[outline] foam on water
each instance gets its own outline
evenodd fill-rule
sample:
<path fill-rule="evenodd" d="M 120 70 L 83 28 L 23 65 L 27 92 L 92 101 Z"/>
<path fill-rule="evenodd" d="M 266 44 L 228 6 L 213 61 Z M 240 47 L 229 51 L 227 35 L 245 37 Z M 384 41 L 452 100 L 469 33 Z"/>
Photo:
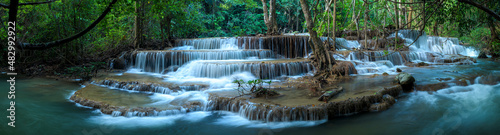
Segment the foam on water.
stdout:
<path fill-rule="evenodd" d="M 424 128 L 430 128 L 425 131 L 437 131 L 442 132 L 444 131 L 449 132 L 457 129 L 461 127 L 468 127 L 460 130 L 466 130 L 480 128 L 490 129 L 495 128 L 497 122 L 492 120 L 500 114 L 500 107 L 498 103 L 500 98 L 500 84 L 494 85 L 474 84 L 469 86 L 455 86 L 430 93 L 428 92 L 420 92 L 412 93 L 407 102 L 403 102 L 404 106 L 403 110 L 407 109 L 415 111 L 415 115 L 421 113 L 426 113 L 426 117 L 420 118 L 424 121 L 428 119 L 430 123 Z M 488 126 L 487 128 L 480 125 Z"/>
<path fill-rule="evenodd" d="M 169 82 L 182 84 L 183 83 L 203 83 L 210 84 L 210 89 L 231 88 L 235 88 L 235 84 L 231 83 L 236 79 L 243 79 L 244 81 L 253 80 L 257 79 L 254 75 L 249 72 L 245 72 L 235 73 L 229 76 L 225 76 L 217 78 L 212 78 L 198 77 L 187 74 L 179 73 L 180 72 L 190 72 L 188 71 L 183 71 L 179 68 L 178 72 L 167 74 L 168 77 L 164 80 Z"/>
<path fill-rule="evenodd" d="M 128 129 L 129 128 L 144 128 L 149 127 L 149 128 L 153 127 L 170 126 L 175 124 L 177 120 L 184 118 L 188 114 L 183 114 L 167 116 L 153 117 L 122 117 L 124 116 L 115 117 L 108 115 L 100 114 L 102 115 L 96 116 L 92 116 L 87 120 L 91 123 L 102 125 L 111 126 L 118 128 Z"/>
<path fill-rule="evenodd" d="M 249 120 L 246 118 L 240 116 L 239 114 L 230 112 L 223 111 L 219 111 L 220 114 L 222 114 L 221 118 L 218 118 L 213 124 L 232 127 L 237 127 L 258 128 L 262 128 L 277 129 L 281 128 L 300 127 L 306 127 L 315 126 L 326 122 L 328 120 L 310 121 L 301 121 L 281 122 L 268 122 L 266 123 L 261 121 L 257 121 Z"/>
<path fill-rule="evenodd" d="M 175 47 L 168 50 L 193 50 L 194 48 L 194 46 L 177 46 L 179 47 Z"/>

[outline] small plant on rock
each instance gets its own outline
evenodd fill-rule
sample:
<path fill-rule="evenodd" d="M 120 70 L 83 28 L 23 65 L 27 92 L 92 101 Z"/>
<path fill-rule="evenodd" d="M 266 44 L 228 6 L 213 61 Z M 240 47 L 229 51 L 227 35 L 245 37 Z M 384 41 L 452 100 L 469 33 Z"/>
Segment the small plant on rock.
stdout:
<path fill-rule="evenodd" d="M 238 86 L 236 89 L 238 92 L 240 96 L 247 95 L 251 95 L 252 97 L 256 97 L 267 96 L 273 96 L 278 95 L 280 94 L 273 90 L 270 90 L 270 86 L 272 82 L 273 81 L 264 81 L 260 79 L 252 80 L 250 80 L 246 82 L 244 80 L 240 79 L 237 79 L 232 82 L 238 85 Z M 268 88 L 266 88 L 264 87 L 264 83 L 266 83 L 268 84 Z"/>

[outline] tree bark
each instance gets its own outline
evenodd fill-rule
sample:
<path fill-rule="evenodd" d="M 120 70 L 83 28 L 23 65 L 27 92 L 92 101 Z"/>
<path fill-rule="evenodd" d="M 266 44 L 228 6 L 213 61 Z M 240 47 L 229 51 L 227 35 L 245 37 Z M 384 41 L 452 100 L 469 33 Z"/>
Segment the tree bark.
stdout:
<path fill-rule="evenodd" d="M 336 1 L 338 0 L 333 0 L 333 26 L 332 30 L 333 28 L 333 33 L 332 37 L 333 41 L 333 49 L 335 52 L 336 48 Z"/>
<path fill-rule="evenodd" d="M 395 31 L 394 51 L 396 51 L 398 40 L 399 24 L 400 24 L 399 21 L 399 16 L 398 12 L 399 14 L 398 7 L 398 3 L 394 3 L 395 5 L 395 15 L 396 21 L 395 19 L 396 27 Z"/>
<path fill-rule="evenodd" d="M 367 28 L 368 22 L 368 11 L 369 9 L 368 4 L 368 0 L 366 0 L 364 4 L 365 6 L 364 22 L 364 27 L 365 31 L 364 36 L 365 49 L 369 49 L 367 47 L 368 45 L 368 41 L 367 43 L 368 37 L 368 26 Z"/>
<path fill-rule="evenodd" d="M 172 17 L 167 17 L 165 21 L 166 25 L 165 24 L 166 30 L 167 31 L 165 31 L 167 35 L 166 34 L 166 39 L 169 47 L 173 47 L 172 46 L 170 43 L 170 37 L 172 36 L 171 31 L 171 23 Z"/>
<path fill-rule="evenodd" d="M 301 5 L 305 20 L 306 20 L 306 25 L 308 30 L 313 44 L 311 44 L 311 48 L 314 48 L 313 52 L 316 56 L 318 58 L 317 65 L 315 65 L 318 70 L 324 70 L 331 69 L 332 64 L 333 64 L 331 60 L 329 60 L 330 56 L 328 52 L 322 44 L 321 39 L 317 36 L 317 32 L 312 28 L 314 28 L 314 24 L 310 13 L 308 3 L 304 0 L 300 0 Z"/>
<path fill-rule="evenodd" d="M 142 27 L 141 23 L 142 21 L 140 12 L 141 10 L 141 4 L 140 0 L 136 0 L 138 1 L 135 1 L 135 15 L 136 13 L 135 19 L 135 23 L 134 27 L 135 35 L 134 46 L 135 48 L 139 48 L 142 43 Z"/>
<path fill-rule="evenodd" d="M 278 28 L 276 20 L 276 9 L 275 4 L 276 6 L 276 0 L 270 0 L 269 3 L 269 8 L 268 10 L 267 4 L 267 0 L 261 0 L 263 7 L 264 17 L 264 21 L 267 28 L 267 32 L 265 33 L 268 35 L 279 35 Z"/>
<path fill-rule="evenodd" d="M 114 4 L 118 1 L 117 0 L 113 0 L 104 11 L 98 18 L 97 20 L 96 20 L 85 29 L 82 31 L 70 37 L 63 39 L 49 42 L 43 43 L 26 43 L 18 44 L 18 47 L 23 49 L 34 50 L 40 50 L 47 49 L 52 47 L 61 45 L 62 44 L 67 43 L 76 39 L 82 36 L 94 28 L 100 21 L 104 19 L 104 18 L 110 11 L 113 5 Z M 10 12 L 14 11 L 12 8 L 15 7 L 15 10 L 17 13 L 17 6 L 14 6 L 10 8 L 9 15 L 9 22 L 11 17 L 11 16 Z M 14 1 L 19 1 L 17 0 L 11 0 Z M 16 17 L 14 16 L 13 16 L 14 18 Z M 15 15 L 17 14 L 12 14 Z"/>
<path fill-rule="evenodd" d="M 9 16 L 8 21 L 11 22 L 16 22 L 17 18 L 18 7 L 19 1 L 20 0 L 10 0 L 9 12 Z"/>

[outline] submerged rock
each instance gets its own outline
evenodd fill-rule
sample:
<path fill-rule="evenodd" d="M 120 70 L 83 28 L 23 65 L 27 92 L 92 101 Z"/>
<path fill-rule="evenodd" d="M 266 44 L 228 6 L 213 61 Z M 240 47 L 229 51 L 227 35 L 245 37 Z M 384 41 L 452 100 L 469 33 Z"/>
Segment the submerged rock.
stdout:
<path fill-rule="evenodd" d="M 179 66 L 177 65 L 173 65 L 171 66 L 170 66 L 163 71 L 163 73 L 174 72 L 176 72 L 178 70 Z"/>
<path fill-rule="evenodd" d="M 448 83 L 442 82 L 443 83 L 430 84 L 422 85 L 418 85 L 416 86 L 416 90 L 421 91 L 435 91 L 449 87 Z"/>
<path fill-rule="evenodd" d="M 382 111 L 386 110 L 396 102 L 395 98 L 389 95 L 384 95 L 382 100 L 384 101 L 380 103 L 378 103 L 372 104 L 369 109 L 372 112 Z"/>
<path fill-rule="evenodd" d="M 110 68 L 115 69 L 126 69 L 127 66 L 125 61 L 122 59 L 115 58 L 111 60 L 112 64 L 112 67 Z"/>
<path fill-rule="evenodd" d="M 409 62 L 405 64 L 406 66 L 411 67 L 420 67 L 429 66 L 429 64 L 424 62 L 415 63 L 411 62 Z"/>
<path fill-rule="evenodd" d="M 485 55 L 487 54 L 483 51 L 481 51 L 478 56 L 477 58 L 489 58 Z"/>
<path fill-rule="evenodd" d="M 397 72 L 401 72 L 403 71 L 399 68 L 397 68 L 396 70 Z"/>
<path fill-rule="evenodd" d="M 412 89 L 414 85 L 415 80 L 413 76 L 410 74 L 405 72 L 401 72 L 403 73 L 399 73 L 395 78 L 395 81 L 403 87 L 403 90 L 408 91 Z"/>

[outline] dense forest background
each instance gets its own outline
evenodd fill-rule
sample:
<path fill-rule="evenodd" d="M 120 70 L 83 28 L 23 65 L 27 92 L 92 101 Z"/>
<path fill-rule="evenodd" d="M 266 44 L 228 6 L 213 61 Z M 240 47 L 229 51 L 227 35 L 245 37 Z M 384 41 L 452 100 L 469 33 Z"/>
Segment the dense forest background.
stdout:
<path fill-rule="evenodd" d="M 277 33 L 297 33 L 308 32 L 300 0 L 274 0 L 274 6 L 267 0 L 118 0 L 113 6 L 110 13 L 94 28 L 83 36 L 68 43 L 42 50 L 33 50 L 18 48 L 17 65 L 26 66 L 32 65 L 43 66 L 43 64 L 52 65 L 61 65 L 53 68 L 63 70 L 68 67 L 76 66 L 90 62 L 108 62 L 109 58 L 116 57 L 123 51 L 141 48 L 150 48 L 161 49 L 172 45 L 174 39 L 185 38 L 252 36 L 265 33 L 268 28 L 264 19 L 265 13 L 263 3 L 275 11 L 275 16 L 270 18 L 276 21 Z M 499 20 L 481 9 L 466 2 L 471 1 L 490 10 L 498 15 L 500 11 L 500 1 L 494 0 L 337 0 L 335 4 L 331 4 L 333 0 L 309 0 L 308 4 L 315 24 L 314 30 L 318 31 L 318 36 L 332 36 L 330 31 L 358 30 L 407 29 L 424 30 L 427 35 L 450 37 L 458 37 L 462 43 L 496 54 L 500 54 Z M 97 19 L 112 0 L 57 0 L 47 4 L 29 5 L 19 6 L 17 18 L 17 31 L 18 41 L 28 43 L 40 43 L 58 40 L 70 36 L 83 30 Z M 8 8 L 0 8 L 0 18 L 2 23 L 0 30 L 0 38 L 2 54 L 0 56 L 2 68 L 6 65 L 5 59 L 6 55 Z M 20 3 L 33 2 L 39 2 L 43 0 L 20 0 Z M 10 0 L 0 0 L 1 4 L 8 5 Z"/>

